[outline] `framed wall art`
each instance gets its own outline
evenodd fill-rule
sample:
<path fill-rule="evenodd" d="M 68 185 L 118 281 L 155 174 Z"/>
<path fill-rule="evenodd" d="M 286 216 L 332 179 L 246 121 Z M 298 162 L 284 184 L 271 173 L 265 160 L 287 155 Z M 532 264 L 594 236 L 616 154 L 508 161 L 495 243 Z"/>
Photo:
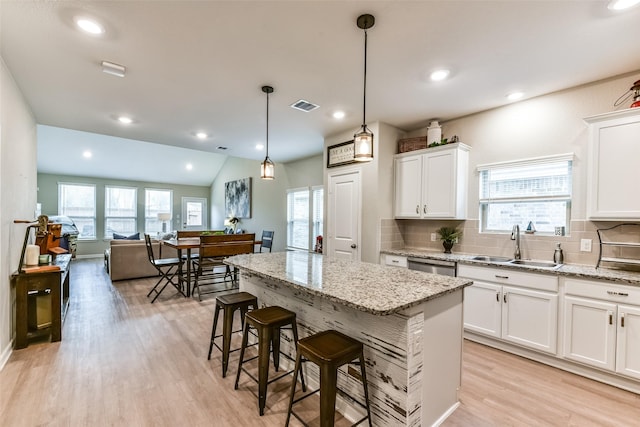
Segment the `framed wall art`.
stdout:
<path fill-rule="evenodd" d="M 327 147 L 327 168 L 349 164 L 354 163 L 354 140 L 349 141 Z"/>
<path fill-rule="evenodd" d="M 251 178 L 240 179 L 233 181 L 225 182 L 225 214 L 227 218 L 251 218 Z"/>

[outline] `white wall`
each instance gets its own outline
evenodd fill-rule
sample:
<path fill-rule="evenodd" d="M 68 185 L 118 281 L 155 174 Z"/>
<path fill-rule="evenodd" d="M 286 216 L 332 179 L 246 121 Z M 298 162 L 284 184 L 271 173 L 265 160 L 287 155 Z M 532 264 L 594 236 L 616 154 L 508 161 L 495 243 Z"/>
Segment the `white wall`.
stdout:
<path fill-rule="evenodd" d="M 575 153 L 573 180 L 572 219 L 586 219 L 586 203 L 587 127 L 582 118 L 629 107 L 631 100 L 617 108 L 613 107 L 614 102 L 631 87 L 632 83 L 640 78 L 640 73 L 634 73 L 597 82 L 516 103 L 510 105 L 442 123 L 443 133 L 447 138 L 457 134 L 461 141 L 472 147 L 470 154 L 470 173 L 468 211 L 468 219 L 478 219 L 478 177 L 476 166 L 481 164 L 558 154 L 571 152 Z M 426 128 L 411 132 L 409 136 L 426 135 Z"/>
<path fill-rule="evenodd" d="M 32 113 L 4 62 L 0 56 L 0 236 L 0 368 L 3 366 L 11 352 L 14 325 L 15 293 L 10 285 L 10 275 L 17 270 L 26 226 L 22 224 L 13 224 L 14 219 L 35 219 L 37 184 L 37 152 L 36 123 Z"/>
<path fill-rule="evenodd" d="M 379 259 L 381 227 L 382 218 L 392 218 L 393 182 L 393 155 L 396 151 L 397 140 L 405 136 L 405 132 L 382 122 L 376 122 L 367 126 L 374 134 L 374 160 L 366 163 L 357 163 L 326 169 L 326 155 L 328 146 L 352 140 L 354 134 L 358 129 L 347 131 L 325 138 L 323 160 L 325 189 L 328 184 L 328 174 L 338 171 L 342 168 L 359 168 L 361 172 L 362 200 L 361 229 L 361 261 L 377 263 Z M 325 206 L 328 205 L 328 192 L 325 192 Z"/>
<path fill-rule="evenodd" d="M 252 182 L 251 196 L 252 210 L 251 218 L 240 220 L 238 227 L 251 233 L 255 233 L 258 240 L 263 230 L 274 230 L 273 251 L 283 251 L 286 246 L 286 189 L 318 185 L 322 185 L 322 157 L 320 155 L 285 164 L 279 163 L 275 160 L 275 180 L 269 181 L 260 179 L 260 161 L 229 157 L 216 177 L 211 187 L 211 229 L 224 228 L 225 211 L 224 200 L 224 190 L 226 182 L 243 178 L 252 177 Z"/>

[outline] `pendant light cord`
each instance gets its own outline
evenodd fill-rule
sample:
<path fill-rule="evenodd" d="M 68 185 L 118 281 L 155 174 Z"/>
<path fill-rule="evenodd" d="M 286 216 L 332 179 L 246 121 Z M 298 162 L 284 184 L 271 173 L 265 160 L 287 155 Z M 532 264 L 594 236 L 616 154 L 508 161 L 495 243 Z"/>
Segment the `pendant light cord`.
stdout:
<path fill-rule="evenodd" d="M 365 28 L 364 33 L 365 37 L 364 50 L 364 71 L 363 104 L 363 130 L 366 125 L 366 85 L 367 63 L 367 31 Z"/>
<path fill-rule="evenodd" d="M 266 121 L 266 158 L 268 158 L 269 142 L 269 92 L 267 92 L 267 102 Z"/>

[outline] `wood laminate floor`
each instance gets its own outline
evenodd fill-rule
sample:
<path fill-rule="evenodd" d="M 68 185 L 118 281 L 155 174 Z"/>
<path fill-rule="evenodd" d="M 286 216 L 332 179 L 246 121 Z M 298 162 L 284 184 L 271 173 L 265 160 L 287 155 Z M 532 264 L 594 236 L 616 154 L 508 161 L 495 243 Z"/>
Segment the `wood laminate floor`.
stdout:
<path fill-rule="evenodd" d="M 222 379 L 220 352 L 214 349 L 211 361 L 206 359 L 214 302 L 212 295 L 202 302 L 177 296 L 169 287 L 153 305 L 145 296 L 154 282 L 154 278 L 111 283 L 100 260 L 74 260 L 71 273 L 71 305 L 64 326 L 62 343 L 33 343 L 26 349 L 14 351 L 0 375 L 0 426 L 283 426 L 285 421 L 290 381 L 285 379 L 270 385 L 265 416 L 257 416 L 257 385 L 243 374 L 238 391 L 233 390 L 238 353 L 233 352 L 227 377 Z M 640 396 L 470 342 L 465 342 L 461 407 L 443 424 L 447 426 L 640 426 Z M 303 402 L 299 412 L 316 426 L 317 398 Z M 342 419 L 336 425 L 347 425 L 346 420 Z M 292 426 L 301 425 L 294 420 Z"/>

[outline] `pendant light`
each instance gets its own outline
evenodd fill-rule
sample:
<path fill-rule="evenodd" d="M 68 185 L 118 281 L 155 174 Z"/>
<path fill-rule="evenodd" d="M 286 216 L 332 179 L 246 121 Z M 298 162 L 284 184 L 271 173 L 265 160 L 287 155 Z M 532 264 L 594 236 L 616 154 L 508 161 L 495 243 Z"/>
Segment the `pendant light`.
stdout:
<path fill-rule="evenodd" d="M 354 136 L 354 160 L 359 161 L 371 161 L 373 158 L 373 134 L 368 128 L 366 124 L 366 81 L 367 59 L 367 29 L 372 28 L 375 23 L 375 17 L 369 14 L 362 14 L 357 19 L 357 26 L 364 31 L 364 76 L 363 105 L 363 123 L 361 129 Z"/>
<path fill-rule="evenodd" d="M 275 177 L 275 167 L 274 163 L 270 160 L 269 155 L 269 94 L 274 92 L 273 87 L 269 86 L 263 86 L 262 91 L 267 94 L 266 125 L 266 156 L 264 160 L 261 164 L 261 178 L 267 180 L 273 180 Z"/>

